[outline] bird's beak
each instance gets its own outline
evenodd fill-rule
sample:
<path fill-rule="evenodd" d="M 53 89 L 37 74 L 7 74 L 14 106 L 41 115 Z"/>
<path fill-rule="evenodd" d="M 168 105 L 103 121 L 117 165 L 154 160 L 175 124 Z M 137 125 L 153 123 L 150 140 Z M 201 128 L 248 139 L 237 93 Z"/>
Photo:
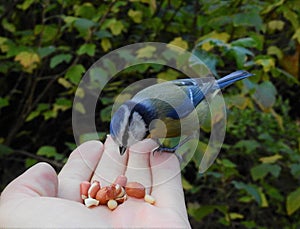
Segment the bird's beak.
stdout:
<path fill-rule="evenodd" d="M 127 148 L 123 146 L 120 146 L 119 149 L 120 155 L 123 155 L 126 151 Z"/>

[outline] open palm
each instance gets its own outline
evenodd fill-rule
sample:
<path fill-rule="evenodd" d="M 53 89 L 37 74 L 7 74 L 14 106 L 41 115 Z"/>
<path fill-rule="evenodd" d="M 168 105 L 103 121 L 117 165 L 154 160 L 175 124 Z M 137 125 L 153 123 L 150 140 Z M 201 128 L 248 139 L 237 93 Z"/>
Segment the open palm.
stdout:
<path fill-rule="evenodd" d="M 154 143 L 150 141 L 144 142 L 131 149 L 126 155 L 120 157 L 118 149 L 109 136 L 104 145 L 97 141 L 86 142 L 77 148 L 70 156 L 66 164 L 58 176 L 52 167 L 45 163 L 40 163 L 34 166 L 10 183 L 1 194 L 0 205 L 0 227 L 101 227 L 113 227 L 117 228 L 124 227 L 152 227 L 185 228 L 190 227 L 187 216 L 183 193 L 181 184 L 179 163 L 175 155 L 164 153 L 154 156 L 150 153 Z M 156 198 L 156 205 L 151 205 L 140 199 L 130 198 L 113 211 L 109 210 L 106 206 L 100 206 L 88 208 L 82 204 L 79 192 L 79 184 L 83 181 L 99 180 L 102 186 L 109 185 L 119 174 L 125 174 L 129 181 L 137 181 L 143 184 L 149 193 Z"/>

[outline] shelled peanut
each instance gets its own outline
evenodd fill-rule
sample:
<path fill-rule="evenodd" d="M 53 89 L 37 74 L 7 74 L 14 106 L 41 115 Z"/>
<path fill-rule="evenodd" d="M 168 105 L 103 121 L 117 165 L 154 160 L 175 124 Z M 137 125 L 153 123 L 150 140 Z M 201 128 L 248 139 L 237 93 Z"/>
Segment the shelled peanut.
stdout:
<path fill-rule="evenodd" d="M 155 198 L 147 194 L 146 195 L 145 187 L 141 184 L 137 182 L 127 182 L 127 177 L 123 175 L 119 175 L 116 179 L 112 185 L 101 187 L 100 182 L 98 181 L 93 181 L 92 183 L 85 181 L 80 184 L 80 194 L 86 206 L 89 207 L 101 205 L 106 205 L 111 210 L 116 209 L 118 205 L 123 203 L 127 200 L 128 196 L 141 199 L 142 197 L 147 202 L 151 204 L 155 204 Z"/>

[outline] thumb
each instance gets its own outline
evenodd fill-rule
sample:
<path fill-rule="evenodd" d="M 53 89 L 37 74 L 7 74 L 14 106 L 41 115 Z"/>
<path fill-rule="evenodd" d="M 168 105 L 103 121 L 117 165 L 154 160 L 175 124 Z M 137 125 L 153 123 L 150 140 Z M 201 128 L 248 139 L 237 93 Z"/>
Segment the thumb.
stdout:
<path fill-rule="evenodd" d="M 47 163 L 42 162 L 33 166 L 26 171 L 10 183 L 3 191 L 1 195 L 1 201 L 5 202 L 9 200 L 14 199 L 30 197 L 38 197 L 42 196 L 53 197 L 57 196 L 58 182 L 57 175 L 54 169 Z"/>

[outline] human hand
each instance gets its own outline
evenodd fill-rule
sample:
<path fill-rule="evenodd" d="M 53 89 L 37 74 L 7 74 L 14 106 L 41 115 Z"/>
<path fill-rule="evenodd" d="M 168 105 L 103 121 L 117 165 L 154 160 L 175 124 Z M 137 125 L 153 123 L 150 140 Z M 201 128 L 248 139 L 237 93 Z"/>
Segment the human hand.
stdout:
<path fill-rule="evenodd" d="M 130 149 L 126 155 L 120 156 L 117 147 L 109 136 L 104 145 L 97 141 L 89 141 L 78 147 L 71 155 L 58 176 L 52 167 L 46 163 L 39 163 L 29 169 L 9 184 L 2 192 L 0 202 L 0 227 L 23 227 L 102 227 L 106 228 L 111 227 L 150 227 L 187 228 L 191 226 L 188 221 L 181 182 L 179 162 L 175 155 L 167 153 L 155 154 L 150 153 L 154 143 L 150 140 L 138 144 Z M 126 175 L 129 181 L 136 181 L 142 183 L 150 194 L 156 198 L 156 205 L 151 205 L 143 200 L 130 197 L 122 204 L 112 211 L 105 206 L 100 206 L 88 209 L 81 201 L 79 187 L 82 181 L 100 180 L 101 186 L 110 185 L 120 173 Z M 144 153 L 136 153 L 142 149 Z"/>

